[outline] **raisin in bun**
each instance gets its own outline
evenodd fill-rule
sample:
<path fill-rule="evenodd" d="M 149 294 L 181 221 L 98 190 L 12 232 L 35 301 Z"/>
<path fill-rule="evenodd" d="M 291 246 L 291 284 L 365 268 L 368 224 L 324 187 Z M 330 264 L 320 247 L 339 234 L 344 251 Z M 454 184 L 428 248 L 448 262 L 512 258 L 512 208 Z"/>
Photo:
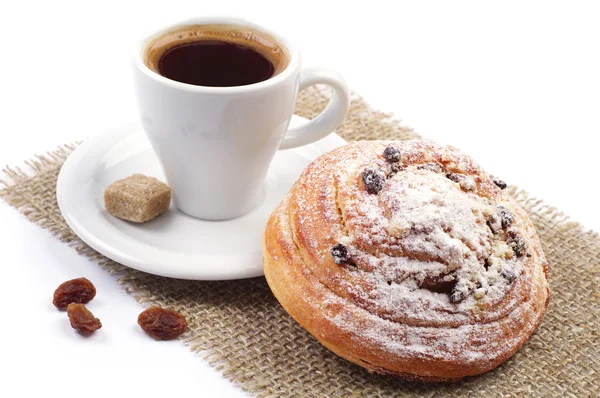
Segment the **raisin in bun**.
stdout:
<path fill-rule="evenodd" d="M 451 381 L 491 370 L 510 357 L 527 341 L 542 319 L 549 297 L 547 275 L 548 265 L 535 230 L 525 211 L 501 190 L 507 185 L 488 175 L 469 157 L 455 149 L 426 141 L 366 141 L 353 143 L 321 156 L 308 167 L 269 219 L 263 238 L 264 271 L 267 281 L 275 296 L 290 315 L 324 345 L 338 355 L 371 371 L 420 381 Z"/>

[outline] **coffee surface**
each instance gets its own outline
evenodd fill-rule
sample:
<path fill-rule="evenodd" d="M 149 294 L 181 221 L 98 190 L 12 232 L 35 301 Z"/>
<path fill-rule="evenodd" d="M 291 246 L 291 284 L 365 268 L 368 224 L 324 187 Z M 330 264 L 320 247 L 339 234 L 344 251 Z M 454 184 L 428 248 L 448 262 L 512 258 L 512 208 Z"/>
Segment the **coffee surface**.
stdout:
<path fill-rule="evenodd" d="M 145 64 L 152 70 L 170 79 L 185 83 L 201 86 L 224 87 L 248 85 L 266 80 L 282 72 L 289 64 L 289 56 L 286 49 L 272 37 L 266 33 L 248 27 L 233 25 L 190 25 L 166 32 L 151 41 L 146 48 L 144 55 Z"/>
<path fill-rule="evenodd" d="M 220 87 L 241 86 L 260 82 L 268 79 L 273 75 L 274 66 L 266 57 L 253 49 L 239 44 L 215 40 L 202 40 L 178 45 L 167 50 L 159 59 L 158 68 L 160 74 L 170 79 L 185 83 L 202 86 Z"/>

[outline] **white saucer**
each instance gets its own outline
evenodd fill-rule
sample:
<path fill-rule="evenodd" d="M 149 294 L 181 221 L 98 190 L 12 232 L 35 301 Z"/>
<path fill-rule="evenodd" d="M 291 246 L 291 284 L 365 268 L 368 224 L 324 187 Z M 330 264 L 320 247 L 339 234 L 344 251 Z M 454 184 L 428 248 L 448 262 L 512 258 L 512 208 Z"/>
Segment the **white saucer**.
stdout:
<path fill-rule="evenodd" d="M 57 200 L 63 216 L 70 227 L 84 242 L 105 256 L 127 266 L 153 274 L 184 279 L 205 280 L 218 280 L 254 277 L 262 275 L 261 238 L 267 218 L 284 197 L 305 167 L 315 158 L 328 151 L 345 144 L 344 140 L 336 134 L 332 134 L 313 144 L 295 149 L 279 151 L 276 155 L 266 179 L 264 200 L 258 207 L 242 217 L 225 221 L 204 221 L 190 217 L 180 212 L 172 204 L 168 212 L 149 222 L 142 224 L 134 224 L 115 218 L 105 210 L 103 196 L 105 188 L 114 181 L 136 173 L 153 176 L 166 182 L 163 172 L 154 153 L 139 124 L 132 123 L 85 142 L 70 155 L 61 170 L 57 184 Z M 295 116 L 291 125 L 303 122 L 302 118 Z"/>

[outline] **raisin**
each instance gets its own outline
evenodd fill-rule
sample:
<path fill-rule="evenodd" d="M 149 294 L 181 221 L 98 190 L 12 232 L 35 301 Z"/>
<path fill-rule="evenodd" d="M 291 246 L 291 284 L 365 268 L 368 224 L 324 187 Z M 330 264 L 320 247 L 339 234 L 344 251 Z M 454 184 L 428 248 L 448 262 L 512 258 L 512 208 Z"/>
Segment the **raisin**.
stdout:
<path fill-rule="evenodd" d="M 187 326 L 186 318 L 178 312 L 168 309 L 164 309 L 157 307 L 152 307 L 142 312 L 138 317 L 138 324 L 148 335 L 156 340 L 170 340 L 176 338 L 184 332 Z"/>
<path fill-rule="evenodd" d="M 67 307 L 67 314 L 69 318 L 71 326 L 79 332 L 85 334 L 89 334 L 101 328 L 102 326 L 100 320 L 93 315 L 85 306 L 84 304 L 78 303 L 70 303 Z"/>
<path fill-rule="evenodd" d="M 439 173 L 442 171 L 442 167 L 439 164 L 430 162 L 428 163 L 422 164 L 417 166 L 417 169 L 423 170 L 427 170 L 435 173 Z"/>
<path fill-rule="evenodd" d="M 447 178 L 456 183 L 458 183 L 461 188 L 466 191 L 472 191 L 477 188 L 477 184 L 472 176 L 454 173 L 447 173 L 446 176 Z"/>
<path fill-rule="evenodd" d="M 512 244 L 512 248 L 515 253 L 518 256 L 516 257 L 521 257 L 526 253 L 525 250 L 525 245 L 523 241 L 521 240 L 517 240 Z"/>
<path fill-rule="evenodd" d="M 400 162 L 401 160 L 401 152 L 396 148 L 392 146 L 389 146 L 385 148 L 384 153 L 384 157 L 388 162 L 393 163 Z"/>
<path fill-rule="evenodd" d="M 503 269 L 501 272 L 501 276 L 506 279 L 509 283 L 511 283 L 515 281 L 517 277 L 515 273 L 511 270 L 507 269 Z"/>
<path fill-rule="evenodd" d="M 371 194 L 376 194 L 383 189 L 385 177 L 381 171 L 373 168 L 366 168 L 362 173 L 362 180 L 368 193 Z"/>
<path fill-rule="evenodd" d="M 505 189 L 507 186 L 507 185 L 504 181 L 497 179 L 494 178 L 493 180 L 494 184 L 498 186 L 501 190 Z"/>
<path fill-rule="evenodd" d="M 446 274 L 442 274 L 434 277 L 427 277 L 423 279 L 419 286 L 422 289 L 426 289 L 433 292 L 440 293 L 444 293 L 450 295 L 452 294 L 456 285 L 457 281 L 455 276 L 450 275 Z"/>
<path fill-rule="evenodd" d="M 339 243 L 335 245 L 334 245 L 331 250 L 331 254 L 335 263 L 339 265 L 347 264 L 349 262 L 349 258 L 347 249 L 343 244 Z"/>
<path fill-rule="evenodd" d="M 449 294 L 449 299 L 451 303 L 457 303 L 464 300 L 466 298 L 466 294 L 462 291 L 457 289 L 453 289 L 450 295 Z"/>
<path fill-rule="evenodd" d="M 504 207 L 502 206 L 498 206 L 500 218 L 501 218 L 502 228 L 506 229 L 511 226 L 514 220 L 512 213 Z"/>
<path fill-rule="evenodd" d="M 453 173 L 447 173 L 446 176 L 449 179 L 454 182 L 459 183 L 460 183 L 462 178 L 461 177 L 459 174 Z"/>
<path fill-rule="evenodd" d="M 60 309 L 65 309 L 71 303 L 76 303 L 85 304 L 92 300 L 96 294 L 96 290 L 93 284 L 87 278 L 76 278 L 63 283 L 54 291 L 53 302 L 54 306 Z"/>
<path fill-rule="evenodd" d="M 391 173 L 387 176 L 389 177 L 393 176 L 395 174 L 400 171 L 404 170 L 404 166 L 402 164 L 398 163 L 392 163 L 390 167 L 391 171 Z"/>
<path fill-rule="evenodd" d="M 507 242 L 517 257 L 520 257 L 526 254 L 525 245 L 519 234 L 514 231 L 508 231 L 507 234 Z"/>
<path fill-rule="evenodd" d="M 484 259 L 484 266 L 485 270 L 488 270 L 490 268 L 491 264 L 489 260 L 489 258 L 485 258 L 487 259 Z"/>

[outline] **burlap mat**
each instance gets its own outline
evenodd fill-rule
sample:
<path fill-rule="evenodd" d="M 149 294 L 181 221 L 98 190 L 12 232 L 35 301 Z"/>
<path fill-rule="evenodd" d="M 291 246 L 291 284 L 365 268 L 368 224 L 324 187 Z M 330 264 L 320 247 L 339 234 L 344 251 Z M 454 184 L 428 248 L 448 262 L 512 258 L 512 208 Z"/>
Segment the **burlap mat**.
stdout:
<path fill-rule="evenodd" d="M 546 316 L 538 330 L 520 352 L 507 362 L 492 372 L 454 384 L 429 385 L 402 381 L 372 374 L 337 357 L 319 344 L 284 312 L 270 292 L 263 278 L 237 281 L 213 282 L 184 281 L 154 276 L 124 267 L 100 255 L 80 241 L 66 225 L 59 212 L 55 198 L 55 184 L 60 167 L 74 146 L 66 146 L 28 162 L 29 172 L 14 167 L 5 170 L 7 177 L 0 195 L 23 214 L 84 255 L 96 259 L 108 272 L 117 274 L 117 281 L 143 305 L 157 305 L 174 308 L 183 313 L 189 321 L 189 330 L 184 336 L 184 340 L 194 352 L 200 353 L 227 378 L 247 391 L 262 396 L 315 397 L 466 396 L 540 396 L 597 397 L 600 377 L 600 240 L 597 234 L 585 231 L 557 210 L 529 197 L 526 192 L 511 187 L 508 191 L 529 213 L 538 230 L 552 268 L 551 281 L 552 296 Z M 373 110 L 360 98 L 354 98 L 349 115 L 337 132 L 347 140 L 392 138 L 397 139 L 411 139 L 419 136 L 387 115 Z M 305 90 L 299 100 L 297 113 L 306 117 L 313 117 L 326 103 L 326 95 L 316 90 Z"/>

